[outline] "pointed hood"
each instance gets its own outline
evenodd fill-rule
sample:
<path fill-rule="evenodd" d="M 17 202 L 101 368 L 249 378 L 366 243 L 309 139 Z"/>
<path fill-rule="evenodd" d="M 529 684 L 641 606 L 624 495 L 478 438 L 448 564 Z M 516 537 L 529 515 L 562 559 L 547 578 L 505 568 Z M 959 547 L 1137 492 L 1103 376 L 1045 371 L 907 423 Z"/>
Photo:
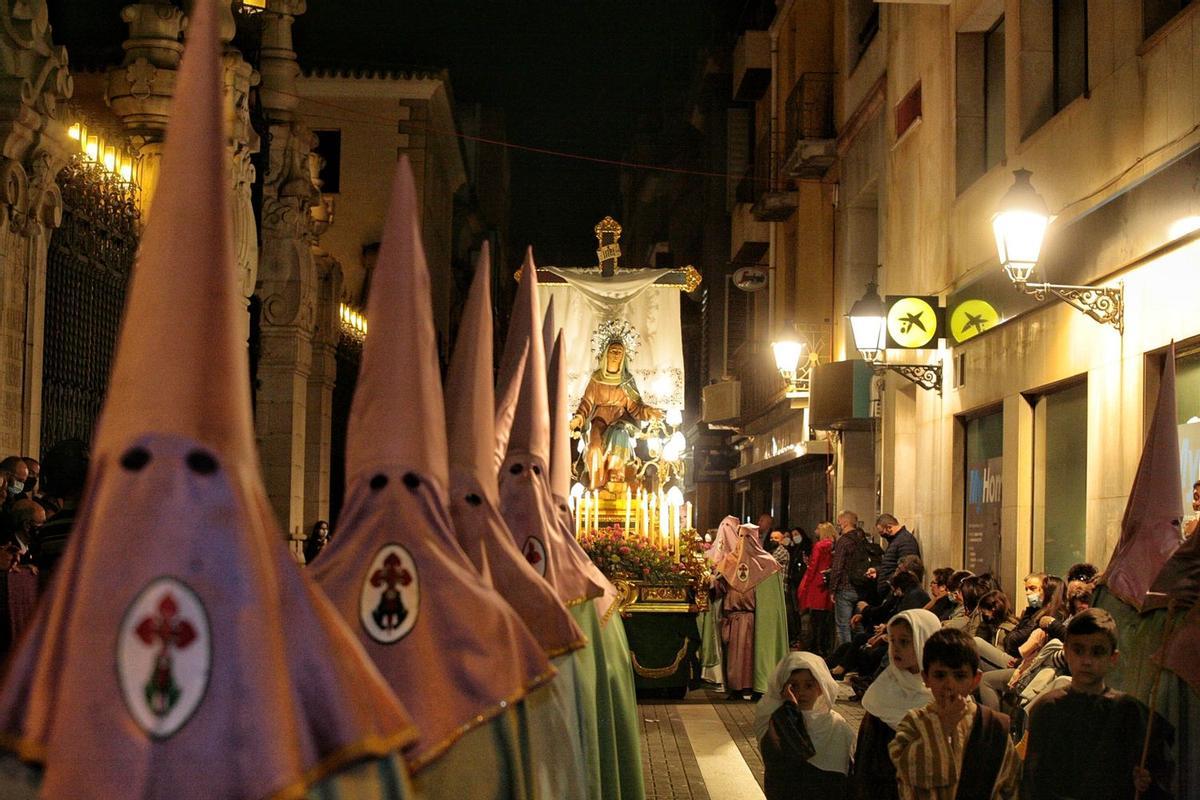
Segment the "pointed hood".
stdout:
<path fill-rule="evenodd" d="M 185 787 L 189 796 L 235 798 L 302 797 L 309 785 L 354 760 L 387 754 L 415 737 L 410 719 L 334 610 L 294 564 L 265 498 L 254 451 L 246 375 L 246 353 L 229 229 L 224 113 L 214 2 L 196 2 L 175 93 L 158 191 L 132 276 L 108 397 L 98 426 L 88 483 L 66 552 L 0 693 L 0 744 L 46 766 L 40 791 L 49 798 L 174 797 Z"/>
<path fill-rule="evenodd" d="M 545 464 L 549 462 L 550 428 L 547 414 L 546 355 L 541 334 L 541 318 L 538 297 L 537 269 L 529 248 L 522 270 L 522 275 L 502 358 L 499 395 L 504 396 L 510 391 L 515 373 L 516 357 L 525 342 L 528 348 L 525 369 L 521 372 L 519 398 L 513 416 L 512 428 L 505 451 L 515 449 L 527 452 Z"/>
<path fill-rule="evenodd" d="M 485 578 L 517 613 L 550 658 L 583 646 L 587 640 L 568 610 L 516 547 L 512 535 L 500 514 L 494 454 L 492 363 L 493 348 L 490 285 L 490 257 L 485 243 L 464 312 L 449 371 L 447 387 L 447 425 L 450 432 L 451 513 L 459 543 L 479 573 Z"/>
<path fill-rule="evenodd" d="M 536 267 L 530 250 L 526 258 L 506 344 L 499 391 L 504 392 L 513 382 L 517 352 L 527 349 L 525 367 L 521 376 L 519 397 L 514 414 L 513 428 L 499 476 L 501 510 L 517 546 L 538 572 L 553 586 L 561 601 L 569 605 L 599 596 L 603 589 L 586 575 L 577 553 L 570 548 L 559 522 L 549 481 L 550 430 L 545 357 L 537 292 Z"/>
<path fill-rule="evenodd" d="M 569 428 L 570 412 L 568 408 L 565 348 L 561 331 L 555 332 L 550 350 L 550 358 L 548 368 L 548 392 L 550 404 L 551 441 L 550 468 L 550 480 L 552 491 L 557 498 L 564 500 L 569 496 L 571 487 L 572 442 Z"/>
<path fill-rule="evenodd" d="M 419 207 L 411 166 L 405 157 L 399 163 L 368 307 L 370 324 L 349 421 L 347 455 L 347 496 L 337 535 L 310 569 L 418 723 L 421 736 L 408 755 L 411 768 L 418 771 L 451 747 L 464 733 L 488 721 L 554 675 L 546 657 L 522 622 L 498 594 L 484 585 L 455 538 L 447 504 L 449 476 L 444 410 L 430 302 L 429 278 L 417 220 Z"/>
<path fill-rule="evenodd" d="M 737 542 L 716 562 L 716 570 L 728 583 L 732 588 L 742 592 L 747 592 L 780 569 L 778 562 L 763 548 L 759 541 L 759 529 L 758 525 L 744 524 L 738 525 L 736 517 L 728 516 L 720 524 L 719 532 L 720 540 L 727 548 L 729 542 Z"/>
<path fill-rule="evenodd" d="M 1173 341 L 1167 353 L 1154 414 L 1122 522 L 1120 538 L 1102 578 L 1110 591 L 1121 600 L 1141 611 L 1147 591 L 1181 541 L 1182 502 L 1179 490 L 1181 483 L 1176 412 L 1175 348 Z"/>

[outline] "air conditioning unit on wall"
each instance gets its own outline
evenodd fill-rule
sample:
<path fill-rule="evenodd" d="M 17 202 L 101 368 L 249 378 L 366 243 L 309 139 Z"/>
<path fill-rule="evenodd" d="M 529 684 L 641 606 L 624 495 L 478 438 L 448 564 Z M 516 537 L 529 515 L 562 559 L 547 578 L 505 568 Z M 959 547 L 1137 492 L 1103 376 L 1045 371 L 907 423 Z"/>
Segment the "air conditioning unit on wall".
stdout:
<path fill-rule="evenodd" d="M 741 398 L 740 381 L 734 380 L 725 380 L 702 387 L 702 406 L 701 421 L 708 423 L 726 422 L 740 417 L 740 402 Z"/>

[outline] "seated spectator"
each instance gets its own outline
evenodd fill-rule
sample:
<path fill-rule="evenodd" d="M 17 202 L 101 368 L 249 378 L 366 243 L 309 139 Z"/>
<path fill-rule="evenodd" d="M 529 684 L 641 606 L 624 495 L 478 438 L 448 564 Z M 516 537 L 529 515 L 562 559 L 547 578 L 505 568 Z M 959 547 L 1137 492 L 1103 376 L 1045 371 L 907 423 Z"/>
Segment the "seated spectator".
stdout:
<path fill-rule="evenodd" d="M 984 674 L 982 683 L 1000 695 L 1015 685 L 1043 645 L 1052 638 L 1062 639 L 1067 610 L 1064 584 L 1061 578 L 1054 576 L 1046 576 L 1041 581 L 1042 589 L 1040 598 L 1035 607 L 1032 630 L 1017 649 L 1017 655 L 1013 658 L 1010 644 L 1013 633 L 1005 643 L 1004 652 L 1011 657 L 1006 666 L 998 665 L 990 650 L 977 642 L 981 654 L 991 662 L 993 668 Z"/>
<path fill-rule="evenodd" d="M 777 665 L 768 685 L 768 689 L 755 709 L 754 726 L 764 764 L 764 792 L 767 800 L 801 800 L 844 797 L 847 775 L 852 761 L 855 735 L 850 725 L 834 708 L 837 697 L 837 685 L 823 661 L 811 652 L 792 652 Z"/>
<path fill-rule="evenodd" d="M 1068 583 L 1067 590 L 1068 621 L 1079 613 L 1091 607 L 1093 596 L 1093 589 L 1092 584 L 1081 580 L 1075 580 Z"/>
<path fill-rule="evenodd" d="M 1090 584 L 1094 584 L 1096 580 L 1099 570 L 1093 564 L 1082 562 L 1073 565 L 1067 570 L 1066 580 L 1068 584 L 1074 581 L 1081 581 Z"/>
<path fill-rule="evenodd" d="M 978 612 L 978 605 L 981 598 L 991 590 L 988 578 L 983 575 L 972 575 L 962 580 L 959 587 L 959 594 L 962 605 L 962 613 L 954 616 L 945 622 L 947 627 L 964 630 L 968 635 L 976 636 L 983 619 Z"/>
<path fill-rule="evenodd" d="M 860 611 L 851 619 L 854 626 L 865 626 L 866 630 L 855 635 L 850 642 L 839 646 L 828 660 L 833 675 L 839 678 L 855 673 L 867 676 L 873 676 L 886 653 L 885 622 L 901 611 L 922 607 L 929 599 L 920 588 L 924 568 L 919 556 L 906 556 L 900 560 L 892 580 L 893 584 L 898 580 L 901 587 L 900 592 L 893 589 L 875 606 L 860 605 Z M 866 684 L 856 687 L 865 691 Z M 907 578 L 897 577 L 906 574 L 911 577 Z"/>
<path fill-rule="evenodd" d="M 950 593 L 947 585 L 954 572 L 953 568 L 943 567 L 934 570 L 933 575 L 930 581 L 929 595 L 931 599 L 926 605 L 926 610 L 930 610 L 942 621 L 948 620 L 955 608 L 956 604 L 953 597 Z"/>
<path fill-rule="evenodd" d="M 1046 574 L 1038 572 L 1029 574 L 1024 580 L 1024 586 L 1026 605 L 1014 629 L 1006 639 L 1004 648 L 1012 658 L 1019 658 L 1020 654 L 1019 649 L 1037 626 L 1037 621 L 1043 598 L 1043 584 Z"/>
<path fill-rule="evenodd" d="M 962 588 L 963 581 L 975 574 L 968 570 L 958 570 L 953 573 L 947 582 L 947 593 L 953 604 L 952 613 L 942 622 L 945 626 L 952 620 L 957 620 L 961 618 L 964 623 L 967 615 L 963 607 Z"/>

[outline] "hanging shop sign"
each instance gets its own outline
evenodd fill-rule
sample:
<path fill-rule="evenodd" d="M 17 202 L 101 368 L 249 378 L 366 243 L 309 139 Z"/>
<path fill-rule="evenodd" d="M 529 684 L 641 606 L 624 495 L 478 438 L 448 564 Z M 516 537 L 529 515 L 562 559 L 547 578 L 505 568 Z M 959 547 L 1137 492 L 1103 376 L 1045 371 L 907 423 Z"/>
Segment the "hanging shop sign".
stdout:
<path fill-rule="evenodd" d="M 940 338 L 944 338 L 944 310 L 939 305 L 937 296 L 888 296 L 886 324 L 889 348 L 910 349 L 936 349 Z"/>
<path fill-rule="evenodd" d="M 736 288 L 748 292 L 755 292 L 767 286 L 768 280 L 768 273 L 766 268 L 751 266 L 745 266 L 736 270 L 733 275 L 733 283 Z"/>
<path fill-rule="evenodd" d="M 985 300 L 976 298 L 956 298 L 957 302 L 950 308 L 948 337 L 956 344 L 960 344 L 988 330 L 1000 322 L 1001 318 L 995 307 Z"/>

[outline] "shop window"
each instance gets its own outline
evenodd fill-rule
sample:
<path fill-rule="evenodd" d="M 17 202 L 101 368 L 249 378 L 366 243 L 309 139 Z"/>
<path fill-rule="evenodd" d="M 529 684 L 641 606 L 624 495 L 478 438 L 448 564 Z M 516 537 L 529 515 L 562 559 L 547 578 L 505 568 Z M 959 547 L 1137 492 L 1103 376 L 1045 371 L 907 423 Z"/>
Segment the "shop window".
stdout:
<path fill-rule="evenodd" d="M 963 567 L 977 574 L 990 572 L 1005 585 L 1001 559 L 1001 526 L 1003 459 L 1003 412 L 996 412 L 964 420 L 964 492 L 963 503 L 964 546 Z"/>
<path fill-rule="evenodd" d="M 1192 0 L 1143 0 L 1142 6 L 1143 14 L 1143 38 L 1148 38 L 1161 28 L 1192 2 Z"/>
<path fill-rule="evenodd" d="M 1031 399 L 1034 412 L 1033 569 L 1063 577 L 1071 565 L 1086 560 L 1087 460 L 1087 383 L 1081 382 Z"/>

